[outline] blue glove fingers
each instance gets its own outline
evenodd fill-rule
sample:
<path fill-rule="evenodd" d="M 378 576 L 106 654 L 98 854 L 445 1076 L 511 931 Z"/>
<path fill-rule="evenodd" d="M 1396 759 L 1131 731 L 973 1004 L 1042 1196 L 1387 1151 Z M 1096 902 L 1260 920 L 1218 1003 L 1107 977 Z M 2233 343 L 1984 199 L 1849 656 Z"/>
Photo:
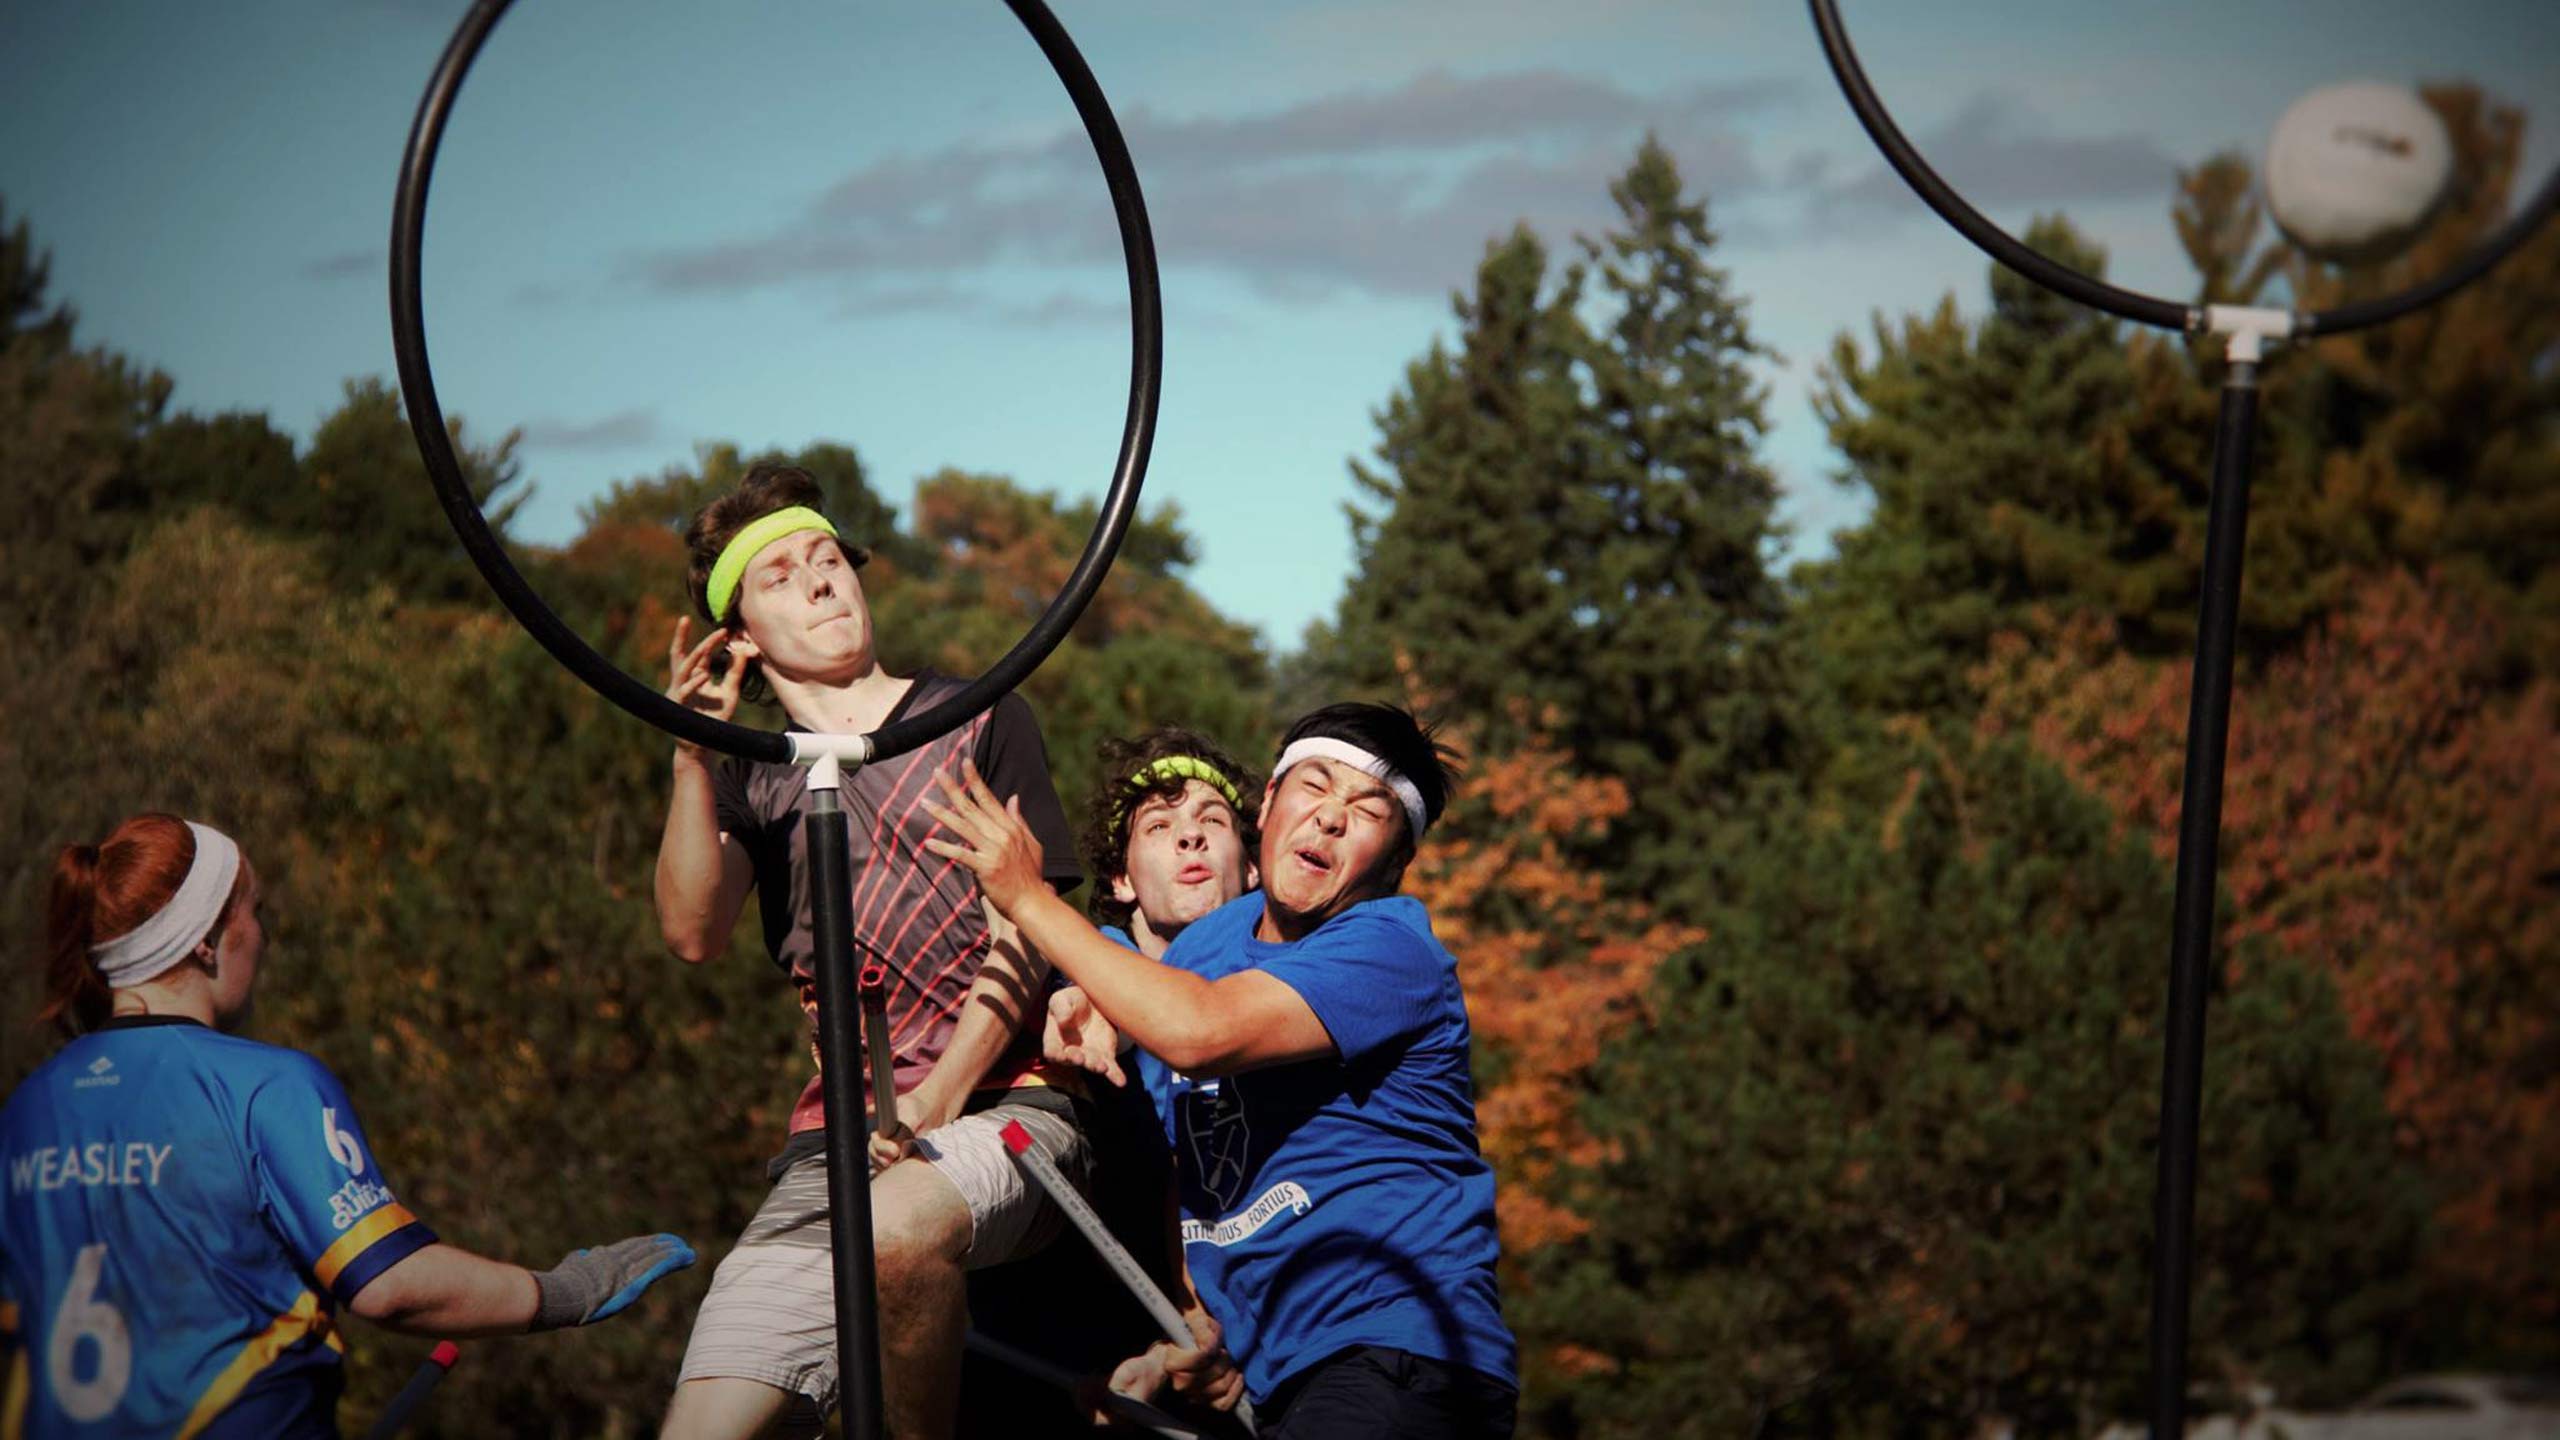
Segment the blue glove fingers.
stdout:
<path fill-rule="evenodd" d="M 692 1266 L 698 1257 L 687 1243 L 678 1236 L 662 1233 L 650 1238 L 661 1245 L 661 1254 L 647 1268 L 608 1297 L 588 1318 L 588 1323 L 610 1318 L 629 1306 L 666 1274 Z"/>

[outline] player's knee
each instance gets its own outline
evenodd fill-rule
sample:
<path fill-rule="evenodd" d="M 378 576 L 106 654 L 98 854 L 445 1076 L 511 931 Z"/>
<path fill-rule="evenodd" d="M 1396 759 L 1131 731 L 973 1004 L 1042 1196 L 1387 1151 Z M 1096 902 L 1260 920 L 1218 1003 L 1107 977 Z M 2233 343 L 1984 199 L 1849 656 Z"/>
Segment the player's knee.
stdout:
<path fill-rule="evenodd" d="M 957 1275 L 969 1243 L 971 1224 L 967 1209 L 950 1187 L 920 1162 L 909 1162 L 915 1169 L 892 1170 L 874 1189 L 873 1219 L 875 1263 L 883 1285 L 924 1279 L 946 1273 Z"/>

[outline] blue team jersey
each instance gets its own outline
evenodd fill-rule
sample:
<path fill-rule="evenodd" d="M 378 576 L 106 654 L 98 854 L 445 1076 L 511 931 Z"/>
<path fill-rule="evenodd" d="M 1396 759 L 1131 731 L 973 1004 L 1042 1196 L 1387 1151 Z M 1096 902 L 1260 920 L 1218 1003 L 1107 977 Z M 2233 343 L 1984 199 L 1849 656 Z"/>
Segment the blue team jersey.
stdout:
<path fill-rule="evenodd" d="M 72 1041 L 10 1095 L 0 1127 L 8 1190 L 0 1207 L 0 1315 L 10 1333 L 0 1437 L 334 1437 L 343 1343 L 334 1330 L 334 1312 L 383 1271 L 435 1238 L 391 1195 L 340 1082 L 314 1058 L 170 1018 L 129 1018 Z"/>
<path fill-rule="evenodd" d="M 1243 1367 L 1250 1394 L 1262 1400 L 1296 1372 L 1352 1345 L 1377 1344 L 1468 1367 L 1517 1387 L 1515 1343 L 1499 1312 L 1494 1177 L 1477 1144 L 1466 1010 L 1453 956 L 1435 939 L 1421 903 L 1399 896 L 1357 904 L 1296 943 L 1267 943 L 1253 937 L 1265 902 L 1253 891 L 1184 928 L 1164 962 L 1212 980 L 1256 968 L 1292 987 L 1326 1027 L 1338 1055 L 1197 1081 L 1142 1053 L 1139 1069 L 1177 1158 L 1185 1255 L 1193 1280 Z"/>

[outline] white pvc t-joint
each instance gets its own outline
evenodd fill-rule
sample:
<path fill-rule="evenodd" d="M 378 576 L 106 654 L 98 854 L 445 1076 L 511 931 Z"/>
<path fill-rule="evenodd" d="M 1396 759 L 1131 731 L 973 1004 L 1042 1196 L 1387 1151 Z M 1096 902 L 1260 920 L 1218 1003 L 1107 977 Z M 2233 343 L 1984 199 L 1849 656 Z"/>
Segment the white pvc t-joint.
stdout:
<path fill-rule="evenodd" d="M 858 768 L 870 760 L 872 753 L 872 737 L 866 734 L 791 732 L 789 736 L 793 763 L 809 767 L 808 787 L 812 789 L 840 789 L 842 771 Z"/>
<path fill-rule="evenodd" d="M 2263 307 L 2214 305 L 2206 307 L 2204 329 L 2226 338 L 2226 358 L 2233 363 L 2257 364 L 2261 359 L 2267 346 L 2289 339 L 2295 328 L 2296 318 L 2292 311 Z"/>

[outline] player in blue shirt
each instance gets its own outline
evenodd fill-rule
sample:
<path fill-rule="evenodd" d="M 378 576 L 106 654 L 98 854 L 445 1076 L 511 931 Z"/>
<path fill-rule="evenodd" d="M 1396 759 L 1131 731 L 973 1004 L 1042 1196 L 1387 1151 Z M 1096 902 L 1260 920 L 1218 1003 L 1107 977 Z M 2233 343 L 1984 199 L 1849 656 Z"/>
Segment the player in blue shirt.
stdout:
<path fill-rule="evenodd" d="M 940 816 L 961 839 L 930 846 L 973 869 L 988 897 L 1142 1052 L 1141 1073 L 1175 1149 L 1189 1275 L 1242 1369 L 1267 1437 L 1507 1437 L 1515 1427 L 1517 1351 L 1498 1307 L 1493 1177 L 1476 1144 L 1467 1016 L 1454 960 L 1435 938 L 1420 903 L 1396 894 L 1420 837 L 1445 805 L 1450 786 L 1443 750 L 1408 713 L 1382 705 L 1326 706 L 1290 728 L 1263 795 L 1258 890 L 1186 924 L 1157 962 L 1113 943 L 1041 886 L 1039 845 L 973 773 Z"/>
<path fill-rule="evenodd" d="M 311 1056 L 225 1033 L 247 1015 L 264 942 L 258 877 L 235 843 L 212 828 L 153 813 L 126 820 L 101 845 L 69 845 L 55 863 L 50 896 L 47 1018 L 72 1038 L 12 1093 L 0 1120 L 7 1189 L 0 1197 L 0 1437 L 335 1438 L 334 1409 L 342 1381 L 339 1309 L 412 1333 L 467 1337 L 584 1324 L 618 1313 L 659 1277 L 693 1261 L 676 1236 L 643 1236 L 575 1254 L 541 1274 L 445 1245 L 394 1197 L 340 1082 Z"/>

